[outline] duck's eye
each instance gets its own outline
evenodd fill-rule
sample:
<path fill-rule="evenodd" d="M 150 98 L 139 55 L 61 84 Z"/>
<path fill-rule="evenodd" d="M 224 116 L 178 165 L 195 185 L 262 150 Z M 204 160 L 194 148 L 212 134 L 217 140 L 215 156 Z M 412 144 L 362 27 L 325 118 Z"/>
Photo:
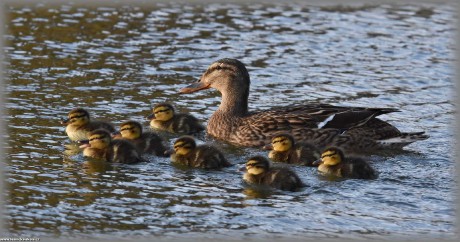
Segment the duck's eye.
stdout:
<path fill-rule="evenodd" d="M 278 142 L 283 142 L 287 139 L 279 139 L 275 140 L 271 143 L 273 144 L 280 143 Z"/>
<path fill-rule="evenodd" d="M 257 163 L 250 163 L 246 164 L 246 167 L 253 167 L 257 165 Z"/>
<path fill-rule="evenodd" d="M 104 138 L 102 137 L 92 137 L 94 138 L 90 138 L 89 141 L 98 140 L 100 140 Z"/>
<path fill-rule="evenodd" d="M 321 158 L 330 157 L 335 155 L 338 153 L 334 153 L 330 154 L 322 155 Z"/>
<path fill-rule="evenodd" d="M 127 128 L 123 128 L 119 131 L 132 130 L 134 129 L 134 127 L 125 127 Z"/>
<path fill-rule="evenodd" d="M 224 69 L 219 65 L 217 65 L 215 69 L 218 70 Z"/>
<path fill-rule="evenodd" d="M 178 144 L 174 145 L 174 149 L 181 148 L 186 144 L 183 143 Z"/>
<path fill-rule="evenodd" d="M 164 109 L 153 112 L 156 114 L 169 111 L 171 109 L 166 108 L 168 109 Z"/>
<path fill-rule="evenodd" d="M 83 114 L 81 115 L 71 116 L 70 119 L 74 119 L 79 118 L 87 116 Z"/>

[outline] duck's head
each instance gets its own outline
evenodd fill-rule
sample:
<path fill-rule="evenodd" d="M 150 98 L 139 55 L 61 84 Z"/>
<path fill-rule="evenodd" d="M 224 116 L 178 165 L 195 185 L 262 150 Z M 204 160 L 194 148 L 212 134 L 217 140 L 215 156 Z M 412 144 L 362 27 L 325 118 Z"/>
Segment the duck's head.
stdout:
<path fill-rule="evenodd" d="M 152 114 L 147 117 L 151 120 L 167 121 L 173 118 L 174 116 L 174 109 L 172 105 L 168 103 L 158 103 L 160 104 L 156 104 L 152 109 Z"/>
<path fill-rule="evenodd" d="M 274 136 L 271 141 L 271 144 L 264 146 L 265 149 L 270 149 L 278 152 L 282 152 L 287 151 L 292 148 L 295 144 L 295 141 L 292 135 L 286 133 L 282 133 Z"/>
<path fill-rule="evenodd" d="M 86 124 L 89 123 L 90 119 L 89 113 L 84 109 L 82 108 L 74 108 L 69 112 L 68 117 L 67 119 L 61 121 L 61 124 L 65 125 L 69 125 L 69 124 L 77 126 L 81 126 Z"/>
<path fill-rule="evenodd" d="M 84 148 L 89 147 L 97 149 L 103 149 L 107 148 L 110 144 L 112 139 L 111 140 L 111 135 L 109 132 L 104 129 L 98 129 L 93 131 L 88 134 L 88 140 L 84 142 L 85 143 L 79 147 Z"/>
<path fill-rule="evenodd" d="M 264 173 L 270 168 L 270 161 L 266 158 L 262 156 L 254 156 L 249 158 L 245 165 L 246 169 L 246 171 L 248 174 L 257 175 Z"/>
<path fill-rule="evenodd" d="M 191 151 L 196 148 L 196 143 L 193 137 L 191 136 L 181 136 L 181 137 L 177 139 L 174 143 L 173 148 L 174 146 L 174 153 L 180 155 L 185 155 L 189 153 Z"/>
<path fill-rule="evenodd" d="M 322 152 L 321 157 L 321 158 L 313 163 L 315 165 L 323 164 L 329 166 L 333 166 L 338 164 L 342 162 L 344 158 L 344 155 L 342 150 L 338 148 L 334 147 L 329 147 L 331 148 L 327 148 Z"/>
<path fill-rule="evenodd" d="M 122 137 L 126 139 L 135 139 L 139 138 L 142 134 L 142 126 L 139 122 L 133 121 L 130 120 L 130 121 L 123 122 L 120 126 L 120 130 L 119 131 Z"/>
<path fill-rule="evenodd" d="M 229 58 L 224 58 L 212 63 L 197 82 L 186 87 L 181 89 L 179 93 L 192 93 L 201 90 L 210 88 L 214 88 L 220 91 L 225 96 L 228 92 L 230 96 L 231 95 L 244 95 L 246 101 L 249 93 L 249 89 L 250 81 L 249 74 L 244 64 L 238 60 Z"/>

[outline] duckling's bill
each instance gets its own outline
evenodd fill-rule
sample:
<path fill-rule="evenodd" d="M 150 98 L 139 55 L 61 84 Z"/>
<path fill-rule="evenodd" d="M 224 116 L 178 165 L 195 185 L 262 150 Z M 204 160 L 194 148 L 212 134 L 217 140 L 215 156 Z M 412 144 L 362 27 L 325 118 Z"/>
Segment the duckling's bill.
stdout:
<path fill-rule="evenodd" d="M 80 148 L 84 149 L 85 148 L 91 147 L 90 142 L 89 144 L 89 140 L 79 140 L 78 143 L 80 144 L 79 147 Z"/>

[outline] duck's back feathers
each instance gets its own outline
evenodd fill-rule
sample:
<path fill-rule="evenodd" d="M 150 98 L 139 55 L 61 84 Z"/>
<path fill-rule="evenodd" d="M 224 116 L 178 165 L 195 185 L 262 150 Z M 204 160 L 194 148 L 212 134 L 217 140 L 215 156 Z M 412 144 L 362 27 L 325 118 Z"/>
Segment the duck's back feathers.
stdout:
<path fill-rule="evenodd" d="M 273 167 L 266 173 L 262 182 L 263 184 L 272 186 L 277 189 L 291 191 L 295 191 L 302 187 L 306 186 L 305 185 L 298 176 L 297 174 L 290 169 L 285 167 Z"/>
<path fill-rule="evenodd" d="M 140 152 L 141 153 L 153 154 L 157 156 L 166 157 L 165 151 L 167 150 L 166 146 L 163 144 L 163 140 L 156 134 L 152 132 L 143 132 L 140 138 L 132 140 L 131 141 L 135 144 L 137 148 Z"/>
<path fill-rule="evenodd" d="M 224 155 L 217 149 L 213 146 L 204 144 L 204 145 L 197 146 L 197 147 L 194 151 L 194 155 L 195 159 L 192 160 L 192 164 L 189 166 L 196 167 L 207 169 L 218 169 L 224 167 L 228 167 L 232 165 L 232 164 L 228 162 Z"/>
<path fill-rule="evenodd" d="M 175 132 L 173 133 L 187 134 L 191 134 L 199 132 L 205 130 L 205 127 L 201 124 L 199 120 L 193 116 L 192 115 L 179 113 L 174 116 L 173 121 L 171 124 L 171 129 Z"/>
<path fill-rule="evenodd" d="M 141 162 L 145 162 L 145 160 L 141 157 L 136 148 L 130 141 L 122 139 L 114 139 L 116 140 L 112 140 L 111 149 L 111 158 L 110 162 L 119 163 L 132 164 Z"/>
<path fill-rule="evenodd" d="M 376 171 L 364 160 L 360 158 L 358 158 L 348 157 L 344 162 L 342 169 L 342 176 L 344 177 L 360 179 L 374 179 L 378 177 L 378 175 Z"/>

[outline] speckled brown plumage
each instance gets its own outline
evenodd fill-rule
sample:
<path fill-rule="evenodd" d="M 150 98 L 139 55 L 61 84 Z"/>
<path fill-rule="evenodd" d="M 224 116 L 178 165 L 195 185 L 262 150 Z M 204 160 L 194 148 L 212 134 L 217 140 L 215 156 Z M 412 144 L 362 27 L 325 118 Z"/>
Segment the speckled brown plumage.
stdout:
<path fill-rule="evenodd" d="M 250 81 L 249 75 L 243 63 L 235 59 L 226 58 L 215 62 L 207 69 L 198 82 L 181 89 L 181 93 L 189 93 L 210 88 L 216 88 L 222 95 L 221 105 L 210 118 L 208 122 L 207 133 L 215 137 L 237 145 L 259 147 L 269 143 L 272 136 L 276 133 L 282 132 L 289 133 L 298 141 L 311 141 L 312 136 L 322 136 L 321 132 L 342 132 L 349 129 L 351 132 L 378 139 L 386 139 L 400 136 L 401 132 L 395 127 L 375 117 L 379 115 L 399 111 L 392 108 L 341 107 L 324 104 L 311 104 L 285 107 L 255 112 L 248 112 L 248 101 Z M 428 137 L 419 135 L 411 142 L 424 139 Z M 328 131 L 321 131 L 325 129 L 331 129 Z"/>

